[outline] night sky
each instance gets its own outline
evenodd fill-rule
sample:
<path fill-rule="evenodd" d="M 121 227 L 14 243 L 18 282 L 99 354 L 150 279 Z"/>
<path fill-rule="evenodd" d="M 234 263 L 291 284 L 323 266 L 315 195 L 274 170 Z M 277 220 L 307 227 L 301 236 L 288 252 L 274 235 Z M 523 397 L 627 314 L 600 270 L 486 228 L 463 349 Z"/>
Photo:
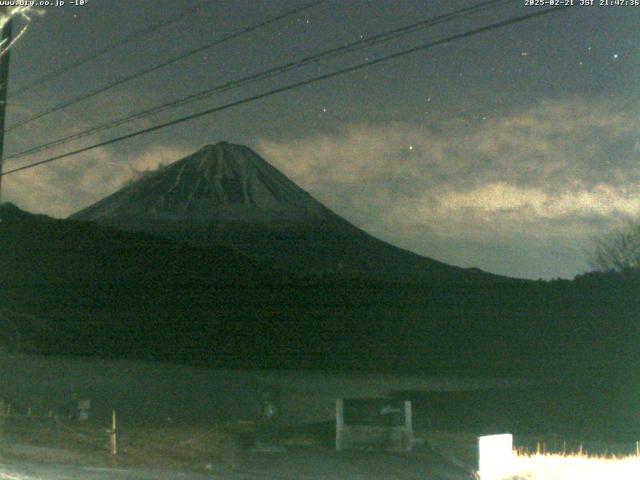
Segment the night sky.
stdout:
<path fill-rule="evenodd" d="M 384 241 L 451 264 L 478 267 L 492 272 L 526 278 L 572 277 L 589 269 L 589 250 L 594 236 L 640 214 L 640 106 L 638 102 L 640 70 L 640 6 L 574 7 L 574 8 L 462 40 L 185 123 L 158 132 L 4 177 L 4 198 L 29 211 L 64 217 L 106 196 L 145 171 L 178 159 L 205 145 L 223 140 L 247 145 L 338 214 Z M 7 121 L 10 125 L 126 75 L 305 3 L 299 0 L 214 0 L 199 12 L 21 94 L 13 93 L 50 71 L 201 3 L 194 0 L 89 0 L 86 6 L 46 7 L 12 51 Z M 317 52 L 480 2 L 441 0 L 334 0 L 219 46 L 7 133 L 5 155 L 232 80 Z M 485 13 L 443 25 L 216 96 L 26 158 L 5 162 L 5 170 L 286 84 L 480 26 L 538 10 L 521 0 Z"/>

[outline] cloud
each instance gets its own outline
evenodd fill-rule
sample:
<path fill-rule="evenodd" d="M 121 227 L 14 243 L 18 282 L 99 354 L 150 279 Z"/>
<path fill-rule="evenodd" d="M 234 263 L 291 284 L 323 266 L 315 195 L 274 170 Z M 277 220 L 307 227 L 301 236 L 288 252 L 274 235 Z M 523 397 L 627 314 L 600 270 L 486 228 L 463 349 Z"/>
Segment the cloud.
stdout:
<path fill-rule="evenodd" d="M 150 145 L 142 142 L 99 148 L 83 154 L 62 159 L 53 163 L 3 177 L 4 190 L 3 200 L 11 201 L 31 211 L 45 213 L 58 217 L 64 216 L 120 188 L 127 180 L 162 163 L 169 163 L 187 154 L 188 150 L 170 141 Z M 60 104 L 60 99 L 52 99 L 48 92 L 36 93 L 34 98 L 19 98 L 11 103 L 9 128 L 6 134 L 4 171 L 46 159 L 76 149 L 86 147 L 130 131 L 131 124 L 97 133 L 18 158 L 10 158 L 15 154 L 85 131 L 88 126 L 103 124 L 106 120 L 119 118 L 143 109 L 144 100 L 141 96 L 126 92 L 112 92 L 109 96 L 109 102 L 103 107 L 87 106 L 84 102 L 28 122 L 15 128 L 10 128 L 23 121 L 35 118 L 52 107 Z M 136 129 L 152 126 L 149 118 L 135 120 Z"/>
<path fill-rule="evenodd" d="M 143 148 L 140 152 L 126 157 L 108 148 L 102 148 L 54 163 L 12 174 L 3 178 L 3 199 L 14 203 L 28 211 L 36 213 L 44 213 L 56 217 L 65 217 L 114 192 L 132 180 L 163 165 L 180 159 L 192 152 L 183 147 L 159 144 Z"/>
<path fill-rule="evenodd" d="M 339 131 L 314 134 L 299 138 L 260 138 L 252 145 L 261 155 L 330 208 L 370 233 L 400 246 L 456 265 L 475 266 L 499 273 L 529 277 L 571 276 L 589 267 L 586 254 L 593 236 L 628 218 L 640 216 L 640 107 L 632 102 L 574 99 L 567 101 L 544 101 L 533 107 L 481 122 L 454 117 L 427 124 L 400 122 L 343 125 Z M 4 178 L 5 198 L 28 210 L 62 218 L 106 196 L 140 174 L 183 157 L 197 150 L 169 137 L 161 143 L 103 148 Z M 29 128 L 12 141 L 21 148 L 29 144 Z"/>
<path fill-rule="evenodd" d="M 295 139 L 260 139 L 257 150 L 294 180 L 339 213 L 366 230 L 428 255 L 441 239 L 478 251 L 463 263 L 512 274 L 518 259 L 506 259 L 499 264 L 483 261 L 482 250 L 498 244 L 512 250 L 518 245 L 523 255 L 541 245 L 556 245 L 567 253 L 567 258 L 555 268 L 540 267 L 538 272 L 518 272 L 523 276 L 549 276 L 574 274 L 587 267 L 584 251 L 595 234 L 608 228 L 620 219 L 640 216 L 639 106 L 610 101 L 574 101 L 544 101 L 532 108 L 476 124 L 454 119 L 426 126 L 406 123 L 347 125 L 340 132 Z M 546 258 L 547 262 L 557 262 L 557 258 Z"/>

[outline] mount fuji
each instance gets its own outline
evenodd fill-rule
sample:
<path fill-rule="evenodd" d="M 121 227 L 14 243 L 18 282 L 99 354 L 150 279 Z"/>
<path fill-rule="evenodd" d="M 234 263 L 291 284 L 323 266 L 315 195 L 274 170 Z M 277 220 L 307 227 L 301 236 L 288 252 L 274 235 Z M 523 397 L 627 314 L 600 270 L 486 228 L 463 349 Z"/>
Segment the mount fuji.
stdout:
<path fill-rule="evenodd" d="M 225 244 L 269 267 L 290 272 L 299 276 L 336 276 L 342 278 L 366 278 L 405 282 L 423 280 L 463 282 L 503 278 L 477 270 L 455 267 L 393 246 L 371 236 L 327 208 L 248 147 L 222 142 L 209 145 L 174 163 L 147 174 L 98 202 L 72 215 L 69 219 L 95 222 L 125 230 L 140 231 L 200 246 Z"/>

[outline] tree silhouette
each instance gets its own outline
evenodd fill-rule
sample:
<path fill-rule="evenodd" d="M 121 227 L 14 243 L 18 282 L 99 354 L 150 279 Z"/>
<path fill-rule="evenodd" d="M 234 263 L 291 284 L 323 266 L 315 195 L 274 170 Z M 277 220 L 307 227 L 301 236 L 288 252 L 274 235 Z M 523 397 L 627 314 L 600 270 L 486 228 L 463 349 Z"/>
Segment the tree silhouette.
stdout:
<path fill-rule="evenodd" d="M 595 239 L 595 247 L 593 253 L 591 264 L 595 270 L 606 272 L 617 271 L 622 271 L 640 268 L 640 221 L 626 223 L 622 228 L 619 228 L 614 231 L 600 236 Z"/>

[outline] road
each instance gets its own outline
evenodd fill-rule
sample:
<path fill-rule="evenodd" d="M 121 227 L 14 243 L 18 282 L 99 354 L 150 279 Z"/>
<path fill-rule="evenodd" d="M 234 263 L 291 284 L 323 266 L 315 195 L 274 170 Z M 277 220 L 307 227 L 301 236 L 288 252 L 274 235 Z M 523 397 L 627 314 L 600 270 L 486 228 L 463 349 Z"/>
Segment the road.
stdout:
<path fill-rule="evenodd" d="M 207 474 L 151 471 L 117 468 L 100 468 L 47 464 L 25 463 L 0 463 L 0 480 L 297 480 L 301 479 L 320 480 L 466 480 L 473 478 L 461 469 L 452 465 L 436 454 L 427 450 L 421 452 L 404 455 L 396 455 L 372 452 L 339 452 L 301 450 L 275 454 L 256 454 L 247 459 L 241 468 L 232 472 L 212 472 Z"/>
<path fill-rule="evenodd" d="M 194 474 L 185 474 L 174 472 L 148 472 L 136 470 L 85 467 L 45 464 L 0 464 L 0 480 L 105 480 L 109 479 L 116 480 L 177 480 L 181 479 L 188 480 L 210 480 L 224 477 L 220 477 Z"/>

